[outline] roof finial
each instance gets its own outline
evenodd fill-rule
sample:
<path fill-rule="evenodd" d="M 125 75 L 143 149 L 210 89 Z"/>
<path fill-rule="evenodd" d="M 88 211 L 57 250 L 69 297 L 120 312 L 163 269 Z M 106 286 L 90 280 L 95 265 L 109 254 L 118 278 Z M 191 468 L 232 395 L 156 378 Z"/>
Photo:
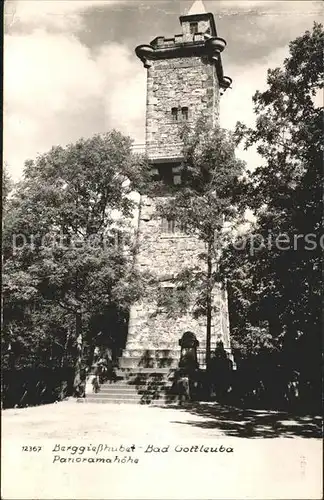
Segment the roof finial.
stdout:
<path fill-rule="evenodd" d="M 204 4 L 202 0 L 195 0 L 193 3 L 193 4 L 189 10 L 188 14 L 186 15 L 193 15 L 202 14 L 206 13 L 206 10 Z"/>

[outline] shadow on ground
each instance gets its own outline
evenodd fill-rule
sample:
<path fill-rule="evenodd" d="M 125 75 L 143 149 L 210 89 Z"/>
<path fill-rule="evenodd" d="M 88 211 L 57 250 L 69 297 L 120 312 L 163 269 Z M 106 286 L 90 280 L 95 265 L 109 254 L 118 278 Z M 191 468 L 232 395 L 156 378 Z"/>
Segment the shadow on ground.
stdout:
<path fill-rule="evenodd" d="M 224 406 L 213 403 L 197 403 L 195 404 L 187 404 L 181 407 L 174 405 L 173 407 L 179 411 L 185 411 L 197 416 L 204 417 L 204 420 L 173 421 L 173 423 L 208 429 L 216 429 L 230 436 L 249 438 L 303 437 L 308 438 L 322 438 L 322 419 L 320 416 L 300 415 L 294 415 L 281 411 L 242 409 L 229 406 Z"/>

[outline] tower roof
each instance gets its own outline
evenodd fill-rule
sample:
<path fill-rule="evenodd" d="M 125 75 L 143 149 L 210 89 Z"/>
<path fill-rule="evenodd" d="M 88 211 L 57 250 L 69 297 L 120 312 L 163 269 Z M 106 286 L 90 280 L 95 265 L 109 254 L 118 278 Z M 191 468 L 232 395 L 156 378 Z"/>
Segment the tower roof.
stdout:
<path fill-rule="evenodd" d="M 204 14 L 206 13 L 206 10 L 204 4 L 202 0 L 195 0 L 189 10 L 187 15 L 191 15 Z"/>

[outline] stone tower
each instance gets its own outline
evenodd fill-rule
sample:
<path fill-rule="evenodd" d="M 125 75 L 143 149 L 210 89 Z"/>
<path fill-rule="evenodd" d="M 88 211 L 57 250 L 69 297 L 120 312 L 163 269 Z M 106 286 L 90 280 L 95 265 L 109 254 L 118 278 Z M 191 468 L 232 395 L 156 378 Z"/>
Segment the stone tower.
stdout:
<path fill-rule="evenodd" d="M 146 139 L 146 152 L 155 174 L 166 186 L 177 185 L 181 190 L 181 179 L 179 168 L 182 158 L 182 147 L 179 132 L 185 121 L 190 127 L 202 114 L 211 126 L 216 125 L 219 115 L 220 94 L 231 85 L 231 79 L 224 76 L 220 52 L 226 47 L 226 41 L 218 37 L 213 14 L 206 12 L 201 1 L 196 1 L 186 16 L 180 16 L 181 33 L 171 38 L 158 36 L 148 45 L 139 45 L 135 51 L 147 70 Z M 181 270 L 198 262 L 198 254 L 206 250 L 204 244 L 193 237 L 183 233 L 172 220 L 159 220 L 155 215 L 155 200 L 142 195 L 140 203 L 138 218 L 138 253 L 136 259 L 137 269 L 155 274 L 159 284 L 157 295 L 147 297 L 131 307 L 127 341 L 121 361 L 123 367 L 148 366 L 166 367 L 176 365 L 179 359 L 179 339 L 186 330 L 192 330 L 200 342 L 200 361 L 203 366 L 206 341 L 206 317 L 193 318 L 193 304 L 189 303 L 180 316 L 172 317 L 163 307 L 163 297 L 176 297 L 181 291 L 174 285 L 174 278 Z M 218 340 L 222 340 L 226 349 L 230 349 L 228 314 L 226 293 L 220 286 L 213 291 L 214 311 L 212 326 L 212 349 Z"/>

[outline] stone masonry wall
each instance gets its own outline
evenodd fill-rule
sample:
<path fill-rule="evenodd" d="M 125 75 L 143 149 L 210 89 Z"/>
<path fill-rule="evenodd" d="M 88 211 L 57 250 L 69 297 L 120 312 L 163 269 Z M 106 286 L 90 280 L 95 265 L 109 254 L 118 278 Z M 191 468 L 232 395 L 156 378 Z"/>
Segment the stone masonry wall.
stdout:
<path fill-rule="evenodd" d="M 161 234 L 161 221 L 154 216 L 155 212 L 154 200 L 142 196 L 139 220 L 139 250 L 136 263 L 138 269 L 151 272 L 162 281 L 170 279 L 183 269 L 198 262 L 198 254 L 205 251 L 205 245 L 195 237 L 178 234 Z M 187 313 L 178 318 L 168 317 L 166 312 L 158 311 L 156 301 L 154 297 L 144 299 L 131 308 L 127 346 L 127 351 L 150 349 L 169 349 L 174 350 L 178 348 L 178 340 L 186 330 L 192 330 L 197 336 L 201 348 L 205 347 L 206 327 L 206 317 L 194 319 L 192 315 L 193 304 L 188 304 Z M 214 300 L 217 305 L 218 312 L 214 315 L 212 323 L 212 344 L 215 345 L 217 340 L 223 340 L 225 347 L 229 347 L 229 340 L 226 295 L 219 289 L 214 289 Z"/>
<path fill-rule="evenodd" d="M 218 119 L 219 99 L 219 87 L 215 67 L 209 63 L 207 59 L 202 57 L 187 57 L 152 61 L 152 66 L 148 69 L 147 80 L 147 99 L 146 132 L 147 153 L 150 158 L 160 158 L 173 157 L 181 154 L 181 142 L 178 134 L 183 124 L 180 116 L 177 122 L 172 119 L 171 108 L 189 107 L 189 124 L 193 124 L 202 114 L 212 125 Z"/>

